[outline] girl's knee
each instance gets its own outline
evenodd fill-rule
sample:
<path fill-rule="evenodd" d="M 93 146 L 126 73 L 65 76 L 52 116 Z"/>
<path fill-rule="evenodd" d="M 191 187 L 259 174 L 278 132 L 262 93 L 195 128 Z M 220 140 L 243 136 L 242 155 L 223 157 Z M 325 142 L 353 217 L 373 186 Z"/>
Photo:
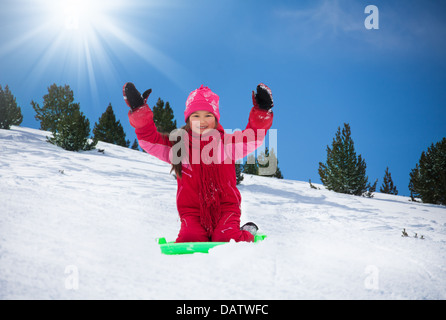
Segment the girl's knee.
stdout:
<path fill-rule="evenodd" d="M 232 238 L 233 240 L 234 232 L 236 230 L 232 230 L 232 227 L 228 227 L 227 229 L 215 229 L 212 235 L 212 241 L 215 242 L 229 242 Z"/>
<path fill-rule="evenodd" d="M 215 230 L 212 236 L 212 241 L 215 242 L 228 242 L 232 240 L 239 242 L 244 241 L 249 242 L 253 242 L 254 240 L 254 236 L 250 233 L 247 231 L 240 230 L 240 228 L 236 226 L 227 226 L 226 228 L 222 228 L 218 229 Z"/>
<path fill-rule="evenodd" d="M 194 218 L 189 217 L 184 219 L 183 217 L 180 231 L 176 240 L 176 242 L 206 242 L 210 240 L 206 232 L 199 222 L 199 218 Z"/>
<path fill-rule="evenodd" d="M 204 234 L 193 232 L 180 232 L 177 239 L 176 240 L 177 244 L 179 242 L 205 242 L 209 241 L 209 238 Z"/>

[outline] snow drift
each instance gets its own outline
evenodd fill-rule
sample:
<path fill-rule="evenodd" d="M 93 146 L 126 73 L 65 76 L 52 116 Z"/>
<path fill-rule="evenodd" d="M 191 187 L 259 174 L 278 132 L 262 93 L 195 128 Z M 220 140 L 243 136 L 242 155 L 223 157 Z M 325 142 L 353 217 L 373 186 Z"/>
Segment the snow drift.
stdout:
<path fill-rule="evenodd" d="M 324 189 L 314 190 L 305 182 L 246 175 L 239 188 L 242 195 L 242 223 L 254 220 L 269 238 L 258 244 L 232 243 L 212 249 L 209 254 L 170 256 L 161 255 L 156 239 L 162 236 L 174 241 L 180 226 L 175 203 L 176 181 L 169 173 L 171 167 L 147 154 L 100 142 L 97 147 L 106 151 L 68 152 L 46 142 L 47 132 L 14 126 L 11 130 L 0 130 L 0 299 L 403 299 L 446 299 L 446 207 L 410 202 L 408 197 L 377 194 L 371 199 L 334 193 Z M 410 237 L 401 237 L 404 227 Z"/>

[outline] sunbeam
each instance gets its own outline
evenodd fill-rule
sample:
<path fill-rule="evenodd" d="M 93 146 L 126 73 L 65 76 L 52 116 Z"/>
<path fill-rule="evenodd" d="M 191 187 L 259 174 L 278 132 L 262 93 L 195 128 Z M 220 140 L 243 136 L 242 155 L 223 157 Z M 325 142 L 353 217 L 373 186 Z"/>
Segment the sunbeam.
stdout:
<path fill-rule="evenodd" d="M 136 15 L 140 12 L 145 12 L 150 5 L 149 1 L 137 5 L 130 0 L 125 2 L 116 0 L 26 0 L 21 3 L 23 9 L 20 13 L 30 18 L 16 23 L 16 27 L 22 30 L 19 37 L 7 39 L 0 48 L 0 58 L 19 52 L 24 58 L 24 63 L 21 67 L 28 69 L 27 78 L 22 80 L 25 84 L 33 86 L 39 84 L 44 77 L 51 75 L 51 81 L 72 81 L 76 78 L 76 83 L 89 88 L 95 106 L 98 101 L 98 90 L 105 86 L 112 87 L 119 77 L 117 70 L 127 70 L 129 61 L 134 62 L 134 55 L 141 59 L 141 70 L 148 70 L 143 66 L 148 64 L 176 85 L 181 88 L 181 80 L 187 73 L 183 67 L 167 55 L 157 49 L 147 41 L 147 30 L 136 23 L 130 26 L 122 21 L 122 15 Z M 135 30 L 130 31 L 129 27 Z"/>

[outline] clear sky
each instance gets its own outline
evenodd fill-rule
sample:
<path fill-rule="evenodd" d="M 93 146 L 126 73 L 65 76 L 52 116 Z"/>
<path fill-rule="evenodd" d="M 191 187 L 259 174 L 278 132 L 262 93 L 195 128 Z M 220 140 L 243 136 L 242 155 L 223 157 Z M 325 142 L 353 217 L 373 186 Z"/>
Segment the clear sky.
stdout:
<path fill-rule="evenodd" d="M 228 129 L 245 128 L 251 107 L 251 92 L 260 81 L 271 86 L 275 103 L 273 128 L 277 130 L 279 166 L 285 178 L 319 183 L 318 163 L 326 161 L 326 146 L 331 143 L 337 129 L 346 122 L 350 124 L 357 154 L 362 155 L 367 164 L 367 173 L 371 182 L 378 178 L 379 188 L 387 165 L 400 194 L 408 195 L 409 172 L 418 161 L 422 151 L 446 135 L 446 1 L 398 0 L 322 0 L 302 1 L 226 0 L 222 1 L 196 0 L 124 0 L 0 0 L 0 84 L 9 86 L 24 114 L 22 126 L 38 128 L 30 102 L 34 100 L 41 104 L 49 86 L 68 84 L 74 90 L 75 99 L 91 122 L 91 130 L 110 102 L 128 137 L 133 142 L 135 135 L 127 120 L 127 108 L 122 97 L 122 87 L 125 82 L 133 82 L 141 92 L 152 87 L 151 107 L 159 97 L 171 103 L 178 125 L 184 125 L 184 105 L 189 92 L 204 84 L 220 95 L 221 124 Z M 367 5 L 374 5 L 379 10 L 378 29 L 366 29 L 364 22 L 370 14 L 364 12 Z"/>

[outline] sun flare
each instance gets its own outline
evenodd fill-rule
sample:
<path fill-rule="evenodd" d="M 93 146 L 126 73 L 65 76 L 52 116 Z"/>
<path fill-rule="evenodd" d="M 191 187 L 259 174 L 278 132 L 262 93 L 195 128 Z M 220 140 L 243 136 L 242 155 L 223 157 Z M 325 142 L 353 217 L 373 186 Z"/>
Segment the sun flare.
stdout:
<path fill-rule="evenodd" d="M 25 80 L 28 86 L 37 86 L 43 77 L 51 74 L 54 79 L 74 79 L 81 86 L 87 87 L 92 93 L 94 101 L 98 91 L 106 85 L 112 87 L 118 83 L 119 75 L 118 69 L 129 70 L 129 64 L 140 59 L 142 65 L 149 65 L 168 78 L 173 82 L 179 85 L 181 75 L 189 74 L 183 67 L 163 52 L 157 49 L 150 41 L 150 32 L 145 27 L 145 21 L 150 19 L 150 14 L 157 14 L 154 5 L 150 0 L 135 1 L 129 0 L 23 0 L 27 5 L 19 8 L 26 19 L 17 20 L 17 28 L 23 28 L 23 32 L 0 45 L 0 59 L 10 56 L 19 51 L 28 53 L 27 65 L 29 77 Z M 11 1 L 11 7 L 6 7 L 12 16 L 16 6 Z"/>
<path fill-rule="evenodd" d="M 92 27 L 97 19 L 102 18 L 106 10 L 111 5 L 107 1 L 101 0 L 63 0 L 55 2 L 53 0 L 50 5 L 50 10 L 58 25 L 58 26 L 67 30 L 71 30 L 78 31 L 87 30 Z"/>
<path fill-rule="evenodd" d="M 64 19 L 64 27 L 69 30 L 78 30 L 81 25 L 85 23 L 89 23 L 90 18 L 92 13 L 92 3 L 88 1 L 82 0 L 70 0 L 68 1 L 64 1 L 63 7 Z"/>

